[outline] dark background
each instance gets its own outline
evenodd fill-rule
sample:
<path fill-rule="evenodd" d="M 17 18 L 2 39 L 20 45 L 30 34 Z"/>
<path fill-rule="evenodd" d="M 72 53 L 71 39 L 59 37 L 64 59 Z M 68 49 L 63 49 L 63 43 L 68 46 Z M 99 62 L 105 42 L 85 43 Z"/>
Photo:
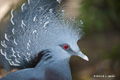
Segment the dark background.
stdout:
<path fill-rule="evenodd" d="M 80 46 L 82 52 L 84 53 L 89 57 L 90 61 L 88 62 L 83 60 L 83 59 L 76 57 L 72 57 L 70 63 L 72 72 L 73 80 L 120 80 L 120 19 L 120 0 L 63 0 L 62 4 L 62 8 L 65 9 L 66 15 L 69 17 L 76 17 L 76 20 L 82 20 L 84 24 L 83 31 L 84 29 L 85 34 L 81 40 L 79 41 L 78 42 L 79 48 Z M 22 3 L 26 1 L 24 0 L 0 0 L 0 36 L 4 35 L 3 34 L 7 24 L 10 18 L 10 13 L 11 9 L 15 9 L 19 8 Z M 0 77 L 1 77 L 7 74 L 5 70 L 3 68 L 2 64 L 0 64 Z M 102 75 L 106 76 L 110 75 L 110 76 L 114 75 L 116 77 L 94 77 L 94 75 Z M 11 71 L 15 71 L 15 68 L 14 70 Z"/>

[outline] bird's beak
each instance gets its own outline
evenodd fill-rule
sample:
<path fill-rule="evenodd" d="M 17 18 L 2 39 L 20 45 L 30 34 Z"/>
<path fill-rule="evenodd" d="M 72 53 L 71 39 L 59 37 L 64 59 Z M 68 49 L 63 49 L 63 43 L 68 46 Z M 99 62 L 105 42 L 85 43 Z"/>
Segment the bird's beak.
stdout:
<path fill-rule="evenodd" d="M 80 51 L 79 53 L 78 51 L 78 56 L 87 61 L 89 61 L 88 57 Z"/>

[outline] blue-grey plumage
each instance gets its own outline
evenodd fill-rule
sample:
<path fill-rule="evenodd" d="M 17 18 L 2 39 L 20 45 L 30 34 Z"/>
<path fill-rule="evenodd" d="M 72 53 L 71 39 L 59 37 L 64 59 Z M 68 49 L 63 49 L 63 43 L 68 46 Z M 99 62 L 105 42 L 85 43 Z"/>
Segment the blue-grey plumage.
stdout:
<path fill-rule="evenodd" d="M 81 29 L 76 27 L 73 23 L 69 23 L 74 21 L 73 19 L 67 20 L 63 19 L 65 18 L 62 12 L 56 11 L 55 6 L 57 5 L 56 1 L 52 0 L 28 0 L 28 3 L 23 3 L 22 7 L 21 5 L 21 10 L 16 14 L 12 9 L 11 14 L 11 22 L 5 34 L 4 40 L 2 41 L 1 42 L 2 47 L 0 50 L 2 55 L 4 55 L 11 65 L 16 66 L 21 66 L 26 67 L 28 68 L 24 69 L 9 74 L 1 79 L 2 80 L 72 80 L 71 73 L 69 65 L 69 61 L 70 57 L 74 55 L 82 58 L 88 61 L 88 57 L 81 52 L 77 44 L 77 41 L 81 38 L 82 34 L 78 34 L 82 32 L 82 30 Z"/>
<path fill-rule="evenodd" d="M 53 57 L 53 56 L 49 53 L 52 53 L 48 51 L 43 51 L 45 52 L 42 57 L 41 61 L 37 64 L 35 68 L 29 68 L 17 71 L 6 76 L 1 79 L 2 80 L 12 80 L 10 79 L 15 80 L 72 80 L 71 75 L 71 73 L 69 65 L 69 61 L 67 59 L 65 60 L 57 60 L 53 58 L 52 57 Z M 47 58 L 50 57 L 48 58 L 50 59 L 45 59 Z M 43 53 L 38 53 L 41 54 Z M 51 56 L 52 56 L 51 58 L 50 55 Z"/>

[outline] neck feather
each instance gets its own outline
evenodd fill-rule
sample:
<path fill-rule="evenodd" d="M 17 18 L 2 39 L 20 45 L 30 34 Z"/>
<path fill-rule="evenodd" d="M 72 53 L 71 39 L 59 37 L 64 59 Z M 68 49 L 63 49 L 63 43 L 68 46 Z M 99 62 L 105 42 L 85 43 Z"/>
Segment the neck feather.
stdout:
<path fill-rule="evenodd" d="M 55 60 L 51 55 L 47 54 L 43 56 L 41 61 L 40 61 L 36 67 L 37 68 L 39 69 L 40 68 L 44 69 L 44 75 L 46 79 L 44 80 L 72 80 L 70 67 L 69 66 L 69 60 L 65 60 L 63 61 L 59 60 Z"/>

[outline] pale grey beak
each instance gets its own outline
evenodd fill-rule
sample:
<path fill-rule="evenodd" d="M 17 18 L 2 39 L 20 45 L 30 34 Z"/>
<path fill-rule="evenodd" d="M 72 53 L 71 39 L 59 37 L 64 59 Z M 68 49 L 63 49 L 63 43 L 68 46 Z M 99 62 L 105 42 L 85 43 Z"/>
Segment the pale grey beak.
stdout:
<path fill-rule="evenodd" d="M 89 61 L 88 57 L 80 51 L 79 53 L 78 51 L 78 56 L 87 61 Z"/>

